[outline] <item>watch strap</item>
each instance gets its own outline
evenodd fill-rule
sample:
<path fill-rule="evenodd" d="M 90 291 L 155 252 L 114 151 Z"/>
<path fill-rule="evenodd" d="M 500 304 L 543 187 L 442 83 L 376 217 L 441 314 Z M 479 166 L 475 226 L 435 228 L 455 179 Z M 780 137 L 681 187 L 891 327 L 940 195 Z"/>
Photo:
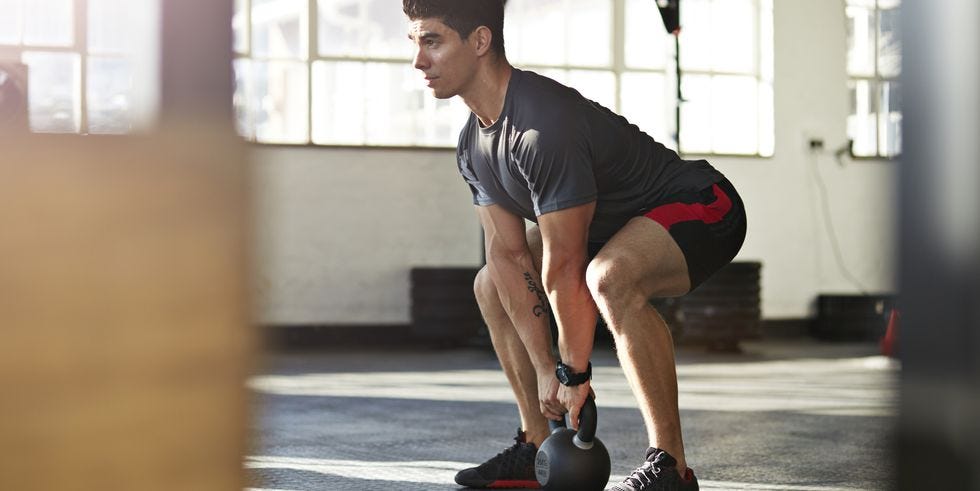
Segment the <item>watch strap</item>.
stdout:
<path fill-rule="evenodd" d="M 570 366 L 566 365 L 560 361 L 557 362 L 556 375 L 561 384 L 568 386 L 575 386 L 580 385 L 591 379 L 592 366 L 590 361 L 585 372 L 576 373 Z"/>

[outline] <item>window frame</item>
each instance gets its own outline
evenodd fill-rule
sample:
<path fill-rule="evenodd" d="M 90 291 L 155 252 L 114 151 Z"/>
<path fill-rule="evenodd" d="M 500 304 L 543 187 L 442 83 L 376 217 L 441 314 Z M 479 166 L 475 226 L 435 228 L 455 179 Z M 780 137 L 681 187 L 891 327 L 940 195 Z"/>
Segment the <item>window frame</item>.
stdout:
<path fill-rule="evenodd" d="M 90 55 L 88 48 L 88 0 L 72 0 L 73 16 L 73 34 L 71 46 L 32 45 L 24 43 L 23 22 L 21 26 L 21 39 L 17 45 L 0 44 L 0 59 L 16 60 L 21 63 L 26 64 L 23 58 L 25 52 L 29 52 L 79 55 L 78 82 L 73 89 L 77 103 L 75 109 L 78 114 L 77 129 L 72 131 L 38 131 L 43 134 L 68 134 L 89 135 L 88 114 L 88 59 Z M 85 12 L 84 16 L 78 13 Z"/>
<path fill-rule="evenodd" d="M 51 130 L 36 130 L 31 127 L 29 132 L 41 134 L 97 136 L 115 136 L 141 133 L 153 127 L 159 112 L 159 86 L 149 85 L 142 98 L 138 97 L 137 83 L 141 80 L 145 84 L 151 81 L 158 84 L 158 67 L 153 64 L 159 61 L 155 52 L 109 50 L 93 52 L 89 42 L 89 26 L 91 13 L 89 0 L 70 0 L 72 11 L 72 25 L 73 34 L 70 43 L 62 46 L 24 43 L 24 16 L 20 17 L 21 29 L 19 44 L 0 44 L 0 59 L 14 60 L 29 66 L 23 58 L 26 53 L 77 55 L 78 67 L 72 93 L 75 102 L 74 109 L 78 116 L 71 131 Z M 132 85 L 128 94 L 130 104 L 127 124 L 129 128 L 124 131 L 92 131 L 90 113 L 94 110 L 90 105 L 90 65 L 92 60 L 122 60 L 132 62 Z M 138 56 L 149 57 L 145 65 L 136 62 Z M 146 46 L 156 49 L 159 44 L 154 40 Z M 28 93 L 28 110 L 30 119 L 30 93 Z M 154 8 L 160 8 L 157 2 L 166 0 L 154 0 Z M 146 38 L 131 40 L 142 42 L 150 40 Z M 156 12 L 142 20 L 158 16 Z M 150 70 L 139 70 L 150 66 Z M 28 76 L 30 86 L 30 70 Z"/>
<path fill-rule="evenodd" d="M 855 154 L 854 149 L 854 140 L 848 135 L 848 145 L 847 152 L 850 158 L 857 161 L 898 161 L 902 155 L 902 148 L 895 155 L 887 155 L 882 153 L 881 146 L 882 130 L 880 109 L 881 99 L 881 87 L 883 83 L 901 83 L 901 69 L 893 76 L 882 76 L 880 68 L 880 39 L 879 32 L 881 19 L 880 10 L 898 10 L 902 8 L 902 1 L 896 6 L 883 9 L 879 6 L 881 0 L 872 0 L 875 5 L 869 9 L 873 12 L 874 39 L 873 52 L 874 67 L 873 74 L 869 75 L 856 74 L 852 73 L 846 60 L 847 53 L 845 53 L 846 78 L 849 92 L 852 83 L 862 81 L 872 83 L 874 88 L 871 99 L 871 107 L 875 120 L 875 155 Z M 847 16 L 846 9 L 853 6 L 862 7 L 861 5 L 853 3 L 849 0 L 845 0 L 843 5 L 845 10 L 845 19 Z M 904 115 L 904 108 L 900 107 L 898 112 Z"/>

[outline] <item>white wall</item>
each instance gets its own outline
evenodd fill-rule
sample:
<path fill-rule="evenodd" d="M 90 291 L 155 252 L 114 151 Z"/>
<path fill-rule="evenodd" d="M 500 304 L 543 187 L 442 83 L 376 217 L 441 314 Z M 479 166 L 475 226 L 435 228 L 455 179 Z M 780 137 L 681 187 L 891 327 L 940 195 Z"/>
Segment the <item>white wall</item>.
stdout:
<path fill-rule="evenodd" d="M 259 273 L 259 319 L 266 324 L 401 324 L 410 322 L 409 268 L 422 265 L 478 265 L 480 258 L 480 234 L 468 190 L 456 173 L 453 150 L 373 150 L 265 146 L 255 150 Z M 826 229 L 815 172 L 826 182 L 830 213 L 845 266 L 867 291 L 877 292 L 893 290 L 893 203 L 896 163 L 882 161 L 836 162 L 832 153 L 846 141 L 845 119 L 848 111 L 845 66 L 845 19 L 841 3 L 824 0 L 776 0 L 775 5 L 775 157 L 768 159 L 707 157 L 739 188 L 748 209 L 749 232 L 739 259 L 763 261 L 763 311 L 765 318 L 794 318 L 812 315 L 813 301 L 819 293 L 855 293 L 859 289 L 841 273 Z M 824 139 L 825 151 L 812 154 L 805 144 L 810 137 Z"/>
<path fill-rule="evenodd" d="M 480 260 L 480 229 L 472 207 L 470 193 L 455 171 L 454 151 L 370 150 L 331 150 L 308 147 L 270 147 L 257 149 L 252 156 L 258 162 L 256 176 L 258 254 L 259 260 L 258 301 L 260 321 L 272 324 L 374 324 L 407 323 L 409 319 L 409 269 L 414 266 L 476 265 Z"/>

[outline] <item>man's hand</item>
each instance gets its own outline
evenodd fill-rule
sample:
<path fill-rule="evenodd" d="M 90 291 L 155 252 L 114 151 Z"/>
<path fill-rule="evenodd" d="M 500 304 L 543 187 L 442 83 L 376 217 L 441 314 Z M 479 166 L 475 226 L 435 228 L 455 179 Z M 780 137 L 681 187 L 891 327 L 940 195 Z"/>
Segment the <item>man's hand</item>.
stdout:
<path fill-rule="evenodd" d="M 564 416 L 565 410 L 558 398 L 560 383 L 555 375 L 554 371 L 538 372 L 537 377 L 540 407 L 542 413 L 548 420 L 561 420 Z"/>
<path fill-rule="evenodd" d="M 579 414 L 589 394 L 595 399 L 595 394 L 591 387 L 591 381 L 587 381 L 579 385 L 570 387 L 561 385 L 558 391 L 558 398 L 562 406 L 569 414 L 569 424 L 571 429 L 577 430 L 579 425 Z"/>

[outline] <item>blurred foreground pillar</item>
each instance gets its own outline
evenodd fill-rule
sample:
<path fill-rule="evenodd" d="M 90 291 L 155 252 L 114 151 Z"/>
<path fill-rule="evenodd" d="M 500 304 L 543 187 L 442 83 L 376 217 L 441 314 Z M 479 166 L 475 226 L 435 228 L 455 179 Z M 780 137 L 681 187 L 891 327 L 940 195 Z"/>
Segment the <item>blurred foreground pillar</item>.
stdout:
<path fill-rule="evenodd" d="M 127 136 L 26 135 L 0 138 L 0 490 L 34 491 L 67 490 L 199 490 L 204 491 L 239 490 L 244 487 L 242 460 L 247 444 L 247 381 L 255 337 L 249 324 L 248 197 L 246 149 L 233 130 L 231 115 L 231 0 L 200 1 L 162 0 L 161 125 L 151 134 Z"/>
<path fill-rule="evenodd" d="M 901 5 L 904 59 L 902 82 L 904 111 L 901 167 L 900 204 L 902 318 L 898 335 L 902 361 L 898 472 L 899 489 L 980 490 L 980 270 L 980 77 L 980 3 L 975 0 L 952 0 L 941 2 L 907 0 Z"/>
<path fill-rule="evenodd" d="M 245 170 L 238 144 L 217 144 L 217 137 L 200 130 L 193 134 L 140 137 L 101 138 L 38 136 L 0 143 L 5 150 L 0 169 L 0 447 L 0 490 L 241 490 L 241 456 L 245 449 L 246 397 L 244 386 L 252 340 L 247 317 Z"/>

